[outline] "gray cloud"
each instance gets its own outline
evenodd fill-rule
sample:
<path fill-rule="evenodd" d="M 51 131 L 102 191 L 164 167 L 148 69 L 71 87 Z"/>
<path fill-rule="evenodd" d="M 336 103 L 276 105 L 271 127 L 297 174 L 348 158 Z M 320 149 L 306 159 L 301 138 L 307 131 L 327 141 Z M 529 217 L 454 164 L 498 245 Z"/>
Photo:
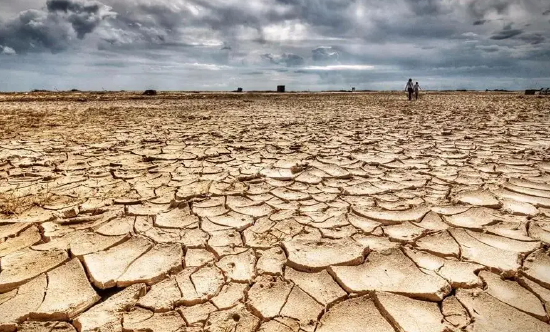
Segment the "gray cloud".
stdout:
<path fill-rule="evenodd" d="M 475 0 L 470 2 L 469 2 L 467 7 L 470 14 L 475 18 L 482 19 L 489 13 L 494 12 L 498 14 L 504 14 L 509 8 L 513 1 L 507 0 Z"/>
<path fill-rule="evenodd" d="M 492 45 L 488 46 L 480 46 L 476 48 L 479 49 L 483 51 L 483 52 L 492 53 L 497 52 L 501 49 L 497 46 L 495 45 Z"/>
<path fill-rule="evenodd" d="M 31 9 L 22 12 L 15 18 L 0 27 L 0 44 L 9 47 L 19 53 L 24 53 L 30 51 L 40 51 L 47 50 L 53 52 L 59 52 L 68 48 L 75 37 L 82 40 L 87 34 L 92 32 L 107 18 L 114 17 L 114 13 L 110 11 L 110 7 L 98 2 L 92 1 L 48 0 L 45 8 L 41 10 Z"/>
<path fill-rule="evenodd" d="M 252 89 L 287 81 L 289 86 L 302 84 L 308 88 L 349 85 L 360 87 L 363 81 L 365 85 L 383 87 L 397 79 L 402 86 L 400 75 L 418 77 L 427 75 L 440 82 L 457 81 L 468 76 L 490 81 L 506 73 L 512 76 L 543 75 L 530 67 L 544 62 L 550 52 L 548 17 L 539 14 L 548 11 L 548 6 L 539 0 L 467 0 L 459 1 L 421 0 L 251 0 L 245 4 L 235 0 L 0 0 L 8 3 L 8 11 L 0 12 L 0 67 L 5 73 L 8 62 L 20 69 L 41 73 L 46 71 L 34 67 L 30 59 L 42 63 L 49 53 L 66 52 L 63 58 L 78 58 L 77 54 L 85 54 L 89 60 L 77 70 L 84 77 L 95 77 L 97 72 L 113 78 L 109 84 L 130 84 L 123 88 L 139 88 L 140 82 L 158 80 L 155 87 L 178 88 L 181 76 L 190 78 L 189 84 L 201 84 L 196 89 L 222 89 L 219 80 L 222 74 L 231 90 L 238 86 Z M 58 74 L 58 63 L 51 60 L 48 75 L 66 81 L 68 74 Z M 125 77 L 127 70 L 137 76 Z"/>
<path fill-rule="evenodd" d="M 13 48 L 6 46 L 1 46 L 0 44 L 0 54 L 7 55 L 13 55 L 17 54 Z"/>

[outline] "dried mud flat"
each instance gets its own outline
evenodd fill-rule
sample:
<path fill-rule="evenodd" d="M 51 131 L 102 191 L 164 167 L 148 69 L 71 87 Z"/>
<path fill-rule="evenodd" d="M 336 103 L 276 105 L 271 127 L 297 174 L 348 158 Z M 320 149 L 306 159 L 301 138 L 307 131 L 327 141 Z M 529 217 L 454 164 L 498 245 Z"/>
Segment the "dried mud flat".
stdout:
<path fill-rule="evenodd" d="M 407 103 L 402 94 L 218 94 L 174 93 L 145 98 L 133 93 L 81 94 L 0 94 L 0 331 L 208 331 L 212 332 L 383 331 L 550 331 L 550 98 L 523 98 L 516 94 L 426 94 L 420 102 Z"/>

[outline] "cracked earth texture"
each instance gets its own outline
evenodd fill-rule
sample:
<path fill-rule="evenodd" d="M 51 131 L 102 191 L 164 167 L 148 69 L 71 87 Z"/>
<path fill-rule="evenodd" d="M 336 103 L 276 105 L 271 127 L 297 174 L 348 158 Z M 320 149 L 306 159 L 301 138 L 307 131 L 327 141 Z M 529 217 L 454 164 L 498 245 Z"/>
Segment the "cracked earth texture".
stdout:
<path fill-rule="evenodd" d="M 398 331 L 417 332 L 468 331 L 550 331 L 550 99 L 491 93 L 431 93 L 410 104 L 402 94 L 249 94 L 167 93 L 148 98 L 131 93 L 0 94 L 0 331 L 134 331 L 285 332 Z"/>

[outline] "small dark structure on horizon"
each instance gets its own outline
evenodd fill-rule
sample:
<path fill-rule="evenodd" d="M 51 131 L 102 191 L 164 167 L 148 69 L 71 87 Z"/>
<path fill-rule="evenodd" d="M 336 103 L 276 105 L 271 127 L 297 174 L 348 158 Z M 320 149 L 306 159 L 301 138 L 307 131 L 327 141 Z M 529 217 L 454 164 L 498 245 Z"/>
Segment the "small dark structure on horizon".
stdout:
<path fill-rule="evenodd" d="M 243 92 L 243 88 L 239 87 L 240 88 L 237 88 L 236 92 L 241 93 Z"/>
<path fill-rule="evenodd" d="M 148 90 L 144 91 L 142 95 L 150 96 L 154 96 L 157 95 L 157 91 L 155 90 Z"/>
<path fill-rule="evenodd" d="M 286 89 L 285 85 L 280 85 L 278 86 L 277 87 L 277 92 L 280 93 L 284 93 L 285 91 L 285 87 Z"/>
<path fill-rule="evenodd" d="M 355 92 L 356 90 L 356 88 L 354 87 L 352 87 L 352 92 Z"/>
<path fill-rule="evenodd" d="M 525 95 L 535 95 L 536 92 L 540 90 L 529 89 L 527 90 L 525 90 Z"/>

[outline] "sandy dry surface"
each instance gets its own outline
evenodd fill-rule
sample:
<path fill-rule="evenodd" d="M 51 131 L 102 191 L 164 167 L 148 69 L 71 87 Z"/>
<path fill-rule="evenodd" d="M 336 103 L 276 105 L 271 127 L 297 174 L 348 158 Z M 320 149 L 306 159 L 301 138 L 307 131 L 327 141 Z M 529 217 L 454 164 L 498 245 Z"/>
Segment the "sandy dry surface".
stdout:
<path fill-rule="evenodd" d="M 145 98 L 137 94 L 42 94 L 0 94 L 0 331 L 90 331 L 331 332 L 550 331 L 550 98 L 524 97 L 517 94 L 427 94 L 421 101 L 409 103 L 403 94 L 222 94 L 174 93 Z"/>

